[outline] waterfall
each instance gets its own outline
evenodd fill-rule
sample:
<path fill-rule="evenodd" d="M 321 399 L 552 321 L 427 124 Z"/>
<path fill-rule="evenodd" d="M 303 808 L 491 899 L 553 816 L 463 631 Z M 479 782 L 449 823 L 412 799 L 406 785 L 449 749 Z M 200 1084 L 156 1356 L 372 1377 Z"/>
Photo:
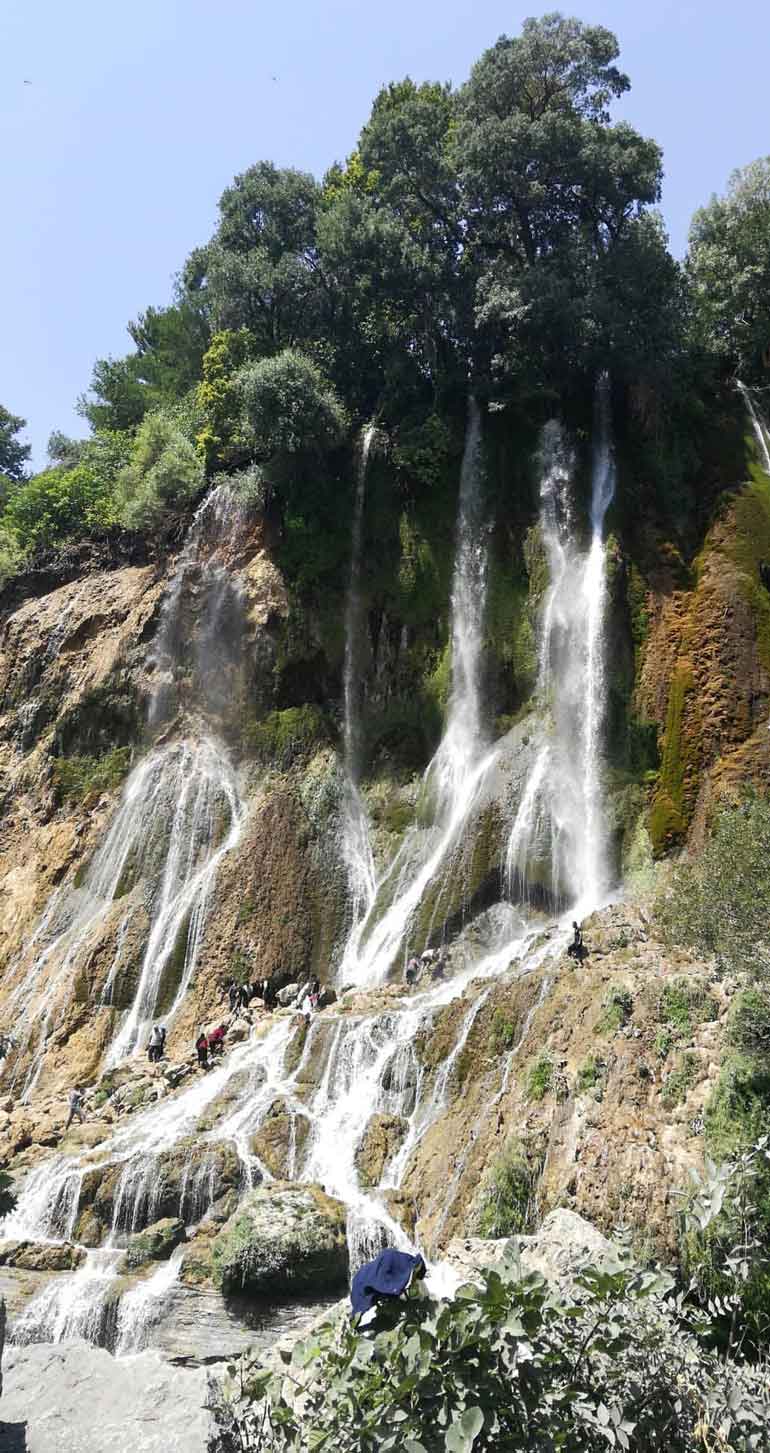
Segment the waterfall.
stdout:
<path fill-rule="evenodd" d="M 743 398 L 752 424 L 753 430 L 757 441 L 765 472 L 770 476 L 770 445 L 768 431 L 760 417 L 754 404 L 751 392 L 739 379 L 736 385 Z"/>
<path fill-rule="evenodd" d="M 382 982 L 396 961 L 421 898 L 456 844 L 476 802 L 496 753 L 484 747 L 481 704 L 481 662 L 486 595 L 487 550 L 483 492 L 481 417 L 477 402 L 471 396 L 460 480 L 451 607 L 452 679 L 444 735 L 424 777 L 426 795 L 435 801 L 435 820 L 432 830 L 413 829 L 376 885 L 376 893 L 364 918 L 354 927 L 344 951 L 338 978 L 344 983 L 367 985 Z"/>
<path fill-rule="evenodd" d="M 549 584 L 543 604 L 539 649 L 539 694 L 553 720 L 543 723 L 541 739 L 510 832 L 506 855 L 506 876 L 510 895 L 527 900 L 528 867 L 536 842 L 546 828 L 550 839 L 551 887 L 556 902 L 568 900 L 579 917 L 597 907 L 608 890 L 609 874 L 601 781 L 606 688 L 605 669 L 606 560 L 603 534 L 605 516 L 615 492 L 615 466 L 611 437 L 609 380 L 605 374 L 597 384 L 591 483 L 590 537 L 587 551 L 581 548 L 570 497 L 575 458 L 557 421 L 550 421 L 543 430 L 540 451 L 540 525 L 549 571 Z"/>
<path fill-rule="evenodd" d="M 360 768 L 360 689 L 359 685 L 362 625 L 361 560 L 363 517 L 368 460 L 376 428 L 371 423 L 363 430 L 357 471 L 352 528 L 350 573 L 345 615 L 345 645 L 343 679 L 344 713 L 343 741 L 344 745 L 345 782 L 342 809 L 342 851 L 348 874 L 353 929 L 372 906 L 376 892 L 375 873 L 367 815 L 358 787 Z"/>

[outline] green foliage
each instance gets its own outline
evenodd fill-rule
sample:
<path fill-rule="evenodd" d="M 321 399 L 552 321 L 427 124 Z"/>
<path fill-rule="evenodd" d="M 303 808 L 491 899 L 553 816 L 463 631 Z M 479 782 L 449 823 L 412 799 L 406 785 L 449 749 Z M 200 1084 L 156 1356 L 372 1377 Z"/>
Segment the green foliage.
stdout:
<path fill-rule="evenodd" d="M 527 1076 L 525 1093 L 528 1100 L 541 1101 L 548 1094 L 552 1087 L 554 1075 L 554 1066 L 552 1058 L 546 1051 L 542 1051 L 529 1067 Z"/>
<path fill-rule="evenodd" d="M 237 371 L 251 355 L 252 340 L 246 329 L 236 331 L 221 331 L 215 334 L 202 360 L 202 380 L 198 386 L 196 396 L 201 418 L 201 426 L 196 438 L 196 447 L 204 462 L 207 472 L 237 464 L 246 457 L 245 445 L 241 435 L 241 403 L 235 380 Z"/>
<path fill-rule="evenodd" d="M 716 1002 L 705 984 L 697 978 L 685 976 L 679 976 L 666 982 L 661 994 L 659 1012 L 661 1020 L 673 1028 L 678 1035 L 687 1035 L 699 1024 L 713 1020 L 717 1017 L 718 1007 Z"/>
<path fill-rule="evenodd" d="M 52 766 L 52 776 L 57 802 L 82 801 L 94 794 L 113 791 L 120 785 L 130 770 L 132 752 L 130 747 L 119 747 L 98 757 L 90 756 L 61 757 L 54 759 Z"/>
<path fill-rule="evenodd" d="M 17 1198 L 14 1189 L 14 1182 L 9 1172 L 5 1170 L 0 1170 L 0 1218 L 7 1216 L 15 1209 Z"/>
<path fill-rule="evenodd" d="M 631 992 L 621 985 L 612 985 L 603 1001 L 601 1013 L 596 1026 L 596 1032 L 601 1035 L 608 1035 L 613 1034 L 626 1025 L 631 1017 L 633 1010 L 633 998 Z"/>
<path fill-rule="evenodd" d="M 683 1102 L 686 1098 L 688 1092 L 696 1082 L 699 1068 L 699 1062 L 698 1057 L 689 1053 L 680 1056 L 679 1062 L 676 1067 L 666 1078 L 663 1084 L 661 1092 L 662 1101 L 667 1108 L 671 1108 Z"/>
<path fill-rule="evenodd" d="M 765 1057 L 770 1049 L 770 992 L 764 988 L 753 987 L 744 990 L 735 996 L 730 1008 L 727 1032 L 727 1042 L 743 1054 Z"/>
<path fill-rule="evenodd" d="M 249 1361 L 241 1370 L 241 1406 L 219 1412 L 225 1453 L 255 1445 L 266 1453 L 294 1453 L 333 1448 L 339 1453 L 496 1453 L 508 1450 L 564 1449 L 572 1453 L 598 1453 L 609 1448 L 631 1453 L 695 1453 L 699 1449 L 761 1449 L 770 1402 L 761 1372 L 730 1359 L 726 1366 L 702 1341 L 703 1318 L 687 1317 L 681 1298 L 671 1295 L 669 1277 L 637 1270 L 622 1260 L 615 1270 L 584 1269 L 572 1296 L 557 1296 L 537 1274 L 519 1278 L 513 1266 L 482 1274 L 482 1285 L 463 1285 L 452 1301 L 429 1302 L 414 1294 L 381 1308 L 375 1333 L 359 1334 L 349 1323 L 325 1324 L 283 1357 L 284 1366 L 276 1373 Z"/>
<path fill-rule="evenodd" d="M 161 413 L 148 414 L 137 430 L 129 461 L 119 474 L 116 489 L 116 511 L 121 524 L 128 528 L 143 530 L 156 530 L 170 523 L 176 515 L 190 507 L 203 488 L 204 478 L 202 465 L 193 447 L 173 422 Z"/>
<path fill-rule="evenodd" d="M 503 1010 L 499 1007 L 493 1012 L 491 1028 L 491 1046 L 494 1053 L 500 1054 L 511 1049 L 515 1043 L 516 1033 L 516 1027 L 513 1021 L 509 1019 Z"/>
<path fill-rule="evenodd" d="M 3 519 L 4 528 L 16 541 L 21 552 L 60 545 L 67 540 L 102 534 L 116 521 L 113 494 L 116 475 L 127 459 L 130 445 L 125 435 L 102 433 L 83 444 L 76 463 L 71 467 L 58 465 L 34 475 L 11 488 L 8 493 Z"/>
<path fill-rule="evenodd" d="M 0 521 L 0 588 L 22 568 L 25 557 L 24 551 L 20 545 L 17 536 Z"/>
<path fill-rule="evenodd" d="M 249 448 L 259 458 L 270 459 L 277 455 L 291 455 L 299 453 L 321 454 L 338 445 L 347 433 L 348 421 L 344 407 L 316 364 L 297 350 L 287 349 L 275 357 L 243 365 L 236 375 L 235 386 L 241 404 L 243 434 Z"/>
<path fill-rule="evenodd" d="M 590 1054 L 579 1068 L 576 1080 L 575 1091 L 577 1095 L 583 1094 L 600 1084 L 606 1075 L 606 1066 L 603 1061 Z"/>
<path fill-rule="evenodd" d="M 135 352 L 121 359 L 99 359 L 94 366 L 89 394 L 79 399 L 79 411 L 97 432 L 133 430 L 149 412 L 156 411 L 172 403 L 188 391 L 200 377 L 202 357 L 208 342 L 208 324 L 196 301 L 184 298 L 171 307 L 159 309 L 150 307 L 127 327 L 135 346 Z"/>
<path fill-rule="evenodd" d="M 475 1228 L 478 1235 L 489 1238 L 500 1238 L 524 1233 L 534 1229 L 536 1210 L 536 1184 L 543 1163 L 539 1160 L 531 1162 L 518 1142 L 514 1140 L 509 1142 L 501 1153 L 490 1163 L 481 1182 L 478 1207 L 475 1219 Z"/>
<path fill-rule="evenodd" d="M 770 157 L 763 157 L 732 174 L 725 197 L 712 197 L 710 203 L 695 214 L 691 227 L 688 266 L 695 308 L 695 325 L 705 346 L 739 372 L 746 382 L 765 383 L 770 330 L 770 252 L 767 241 L 770 230 Z"/>
<path fill-rule="evenodd" d="M 0 405 L 0 486 L 5 489 L 9 480 L 18 482 L 24 478 L 25 468 L 31 453 L 31 445 L 22 443 L 16 436 L 26 425 L 26 419 L 13 415 Z"/>
<path fill-rule="evenodd" d="M 650 810 L 649 827 L 654 850 L 658 855 L 669 850 L 681 841 L 687 828 L 692 804 L 688 792 L 688 758 L 683 726 L 688 693 L 692 691 L 693 683 L 691 667 L 679 665 L 675 669 L 671 679 L 659 782 Z"/>
<path fill-rule="evenodd" d="M 311 755 L 330 740 L 329 726 L 321 710 L 313 705 L 308 704 L 269 713 L 265 718 L 248 726 L 244 732 L 246 742 L 258 760 L 287 769 L 295 762 Z"/>
<path fill-rule="evenodd" d="M 762 978 L 770 968 L 770 803 L 757 797 L 720 812 L 713 832 L 697 859 L 676 865 L 667 888 L 660 895 L 656 905 L 656 916 L 667 942 L 691 945 L 704 955 L 714 954 L 722 967 Z"/>

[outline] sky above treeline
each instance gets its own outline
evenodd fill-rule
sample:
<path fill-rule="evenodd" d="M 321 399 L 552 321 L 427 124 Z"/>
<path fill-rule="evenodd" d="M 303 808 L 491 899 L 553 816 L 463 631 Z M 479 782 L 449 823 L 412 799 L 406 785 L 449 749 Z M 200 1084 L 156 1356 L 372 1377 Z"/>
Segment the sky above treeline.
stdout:
<path fill-rule="evenodd" d="M 43 468 L 50 431 L 87 432 L 74 407 L 97 357 L 124 354 L 131 346 L 124 325 L 147 305 L 170 302 L 173 277 L 191 249 L 211 235 L 218 198 L 235 173 L 262 158 L 322 175 L 330 164 L 349 155 L 381 84 L 404 77 L 462 83 L 475 59 L 503 33 L 515 35 L 525 17 L 551 8 L 492 0 L 390 0 L 379 7 L 354 0 L 141 0 L 109 4 L 95 0 L 0 0 L 0 176 L 4 204 L 0 246 L 4 284 L 0 404 L 27 419 L 34 466 Z M 663 146 L 666 176 L 662 206 L 674 253 L 683 254 L 692 211 L 725 185 L 731 171 L 770 151 L 767 105 L 770 4 L 765 0 L 587 0 L 561 9 L 615 30 L 632 89 L 615 110 Z"/>

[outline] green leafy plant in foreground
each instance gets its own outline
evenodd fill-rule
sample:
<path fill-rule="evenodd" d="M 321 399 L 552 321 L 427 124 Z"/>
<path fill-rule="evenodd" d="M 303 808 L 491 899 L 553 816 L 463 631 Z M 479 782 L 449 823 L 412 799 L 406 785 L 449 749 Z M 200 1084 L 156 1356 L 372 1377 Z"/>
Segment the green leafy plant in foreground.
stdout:
<path fill-rule="evenodd" d="M 770 1394 L 760 1374 L 746 1365 L 722 1362 L 702 1341 L 706 1320 L 686 1308 L 667 1275 L 633 1268 L 620 1253 L 612 1269 L 585 1268 L 575 1281 L 573 1294 L 562 1301 L 537 1273 L 521 1277 L 514 1264 L 484 1274 L 479 1285 L 461 1286 L 453 1300 L 434 1302 L 414 1295 L 382 1309 L 377 1334 L 359 1334 L 346 1319 L 327 1322 L 283 1357 L 280 1371 L 248 1363 L 241 1369 L 240 1395 L 219 1410 L 218 1453 L 260 1449 L 264 1453 L 376 1453 L 499 1453 L 621 1449 L 636 1453 L 766 1449 Z"/>

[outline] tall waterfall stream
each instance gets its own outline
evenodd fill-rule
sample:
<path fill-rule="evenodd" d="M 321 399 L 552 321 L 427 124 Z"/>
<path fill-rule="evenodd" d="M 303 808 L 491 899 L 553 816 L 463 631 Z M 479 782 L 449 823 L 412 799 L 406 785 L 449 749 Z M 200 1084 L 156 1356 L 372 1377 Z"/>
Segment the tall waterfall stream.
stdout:
<path fill-rule="evenodd" d="M 501 926 L 446 979 L 364 1011 L 312 1014 L 300 1055 L 287 1055 L 300 1031 L 296 1017 L 281 1015 L 180 1091 L 135 1114 L 94 1151 L 53 1156 L 28 1174 L 4 1235 L 56 1243 L 73 1238 L 85 1172 L 108 1165 L 119 1169 L 110 1234 L 75 1273 L 59 1275 L 31 1302 L 13 1330 L 16 1339 L 57 1341 L 75 1335 L 104 1341 L 108 1306 L 126 1236 L 152 1221 L 154 1187 L 161 1178 L 162 1156 L 195 1131 L 208 1107 L 226 1104 L 212 1128 L 197 1133 L 200 1155 L 180 1196 L 179 1215 L 192 1225 L 206 1217 L 214 1194 L 206 1153 L 224 1142 L 237 1148 L 244 1187 L 272 1177 L 250 1147 L 253 1136 L 278 1098 L 294 1122 L 310 1122 L 302 1150 L 295 1134 L 289 1172 L 294 1180 L 318 1183 L 346 1203 L 352 1266 L 385 1243 L 408 1247 L 408 1238 L 388 1208 L 388 1193 L 401 1187 L 414 1152 L 443 1114 L 460 1055 L 497 976 L 533 973 L 565 931 L 559 919 L 545 937 L 543 913 L 530 910 L 530 862 L 537 853 L 550 859 L 552 901 L 581 916 L 607 897 L 612 882 L 602 814 L 602 744 L 604 716 L 605 517 L 615 491 L 607 380 L 598 389 L 589 537 L 582 539 L 572 494 L 574 456 L 558 423 L 546 425 L 540 449 L 540 525 L 550 578 L 541 606 L 538 685 L 532 718 L 534 749 L 511 820 L 502 875 L 507 896 Z M 126 874 L 147 876 L 153 885 L 151 921 L 135 993 L 110 1046 L 106 1063 L 116 1065 L 142 1044 L 154 1012 L 164 965 L 186 924 L 186 946 L 174 1007 L 180 1002 L 195 972 L 200 935 L 221 858 L 237 841 L 245 818 L 236 775 L 222 743 L 204 734 L 157 747 L 132 772 L 110 829 L 81 886 L 55 894 L 30 946 L 31 964 L 16 993 L 20 1018 L 38 1052 L 28 1086 L 37 1078 L 60 1000 L 79 960 Z M 471 400 L 459 493 L 451 609 L 452 675 L 444 736 L 423 780 L 432 818 L 408 831 L 392 862 L 375 879 L 366 812 L 359 790 L 357 640 L 361 627 L 361 545 L 371 430 L 363 438 L 355 498 L 344 679 L 344 739 L 349 813 L 343 825 L 353 904 L 350 933 L 338 966 L 338 983 L 373 989 L 401 968 L 413 923 L 427 889 L 441 880 L 495 771 L 499 753 L 485 732 L 482 685 L 487 546 L 481 417 Z M 176 626 L 186 571 L 204 569 L 213 633 L 229 586 L 221 562 L 221 540 L 232 523 L 232 505 L 212 495 L 199 510 L 162 612 L 155 652 L 165 695 L 173 693 Z M 179 1252 L 122 1297 L 109 1338 L 117 1352 L 133 1352 L 151 1340 L 154 1321 L 179 1271 Z M 370 1118 L 377 1112 L 403 1117 L 407 1132 L 375 1188 L 362 1188 L 355 1157 Z M 464 1000 L 454 1047 L 433 1073 L 420 1064 L 414 1045 L 443 1007 Z M 313 1057 L 323 1066 L 313 1093 L 299 1095 L 305 1069 Z M 500 1097 L 530 1021 L 501 1065 Z M 108 1004 L 120 973 L 119 949 L 102 995 Z M 430 1268 L 435 1289 L 449 1285 L 439 1263 Z M 150 713 L 159 721 L 165 706 L 158 696 Z M 52 983 L 41 1009 L 37 987 Z"/>

